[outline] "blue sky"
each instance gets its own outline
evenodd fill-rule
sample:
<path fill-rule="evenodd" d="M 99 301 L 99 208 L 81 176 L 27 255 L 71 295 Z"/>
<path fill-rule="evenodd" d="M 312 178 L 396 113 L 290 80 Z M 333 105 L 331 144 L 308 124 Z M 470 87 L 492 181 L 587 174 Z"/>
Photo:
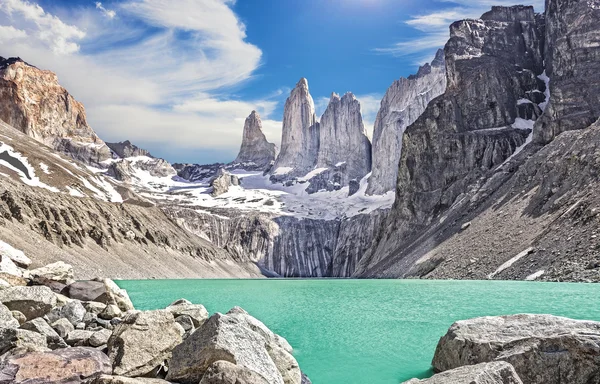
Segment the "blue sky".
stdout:
<path fill-rule="evenodd" d="M 361 102 L 367 129 L 371 130 L 381 97 L 393 80 L 415 72 L 419 64 L 428 61 L 447 38 L 448 25 L 454 20 L 479 16 L 493 5 L 511 5 L 513 1 L 501 0 L 136 0 L 110 1 L 65 0 L 0 0 L 0 56 L 19 56 L 37 66 L 57 73 L 61 83 L 86 106 L 89 123 L 107 141 L 129 140 L 172 162 L 227 162 L 234 158 L 240 145 L 244 119 L 254 108 L 260 112 L 268 140 L 280 142 L 283 106 L 289 91 L 301 77 L 306 77 L 319 114 L 324 112 L 330 93 L 353 92 Z M 539 12 L 544 0 L 530 0 Z"/>

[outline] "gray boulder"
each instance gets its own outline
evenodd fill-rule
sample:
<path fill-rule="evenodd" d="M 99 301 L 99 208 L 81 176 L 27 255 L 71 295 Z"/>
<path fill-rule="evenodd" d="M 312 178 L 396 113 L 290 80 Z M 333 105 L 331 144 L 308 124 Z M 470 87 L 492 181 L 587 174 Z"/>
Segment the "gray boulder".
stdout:
<path fill-rule="evenodd" d="M 44 286 L 38 286 L 26 287 L 18 286 L 0 290 L 0 301 L 11 310 L 16 310 L 21 312 L 29 320 L 46 315 L 56 304 L 57 300 L 55 294 L 48 288 Z"/>
<path fill-rule="evenodd" d="M 102 375 L 96 379 L 90 384 L 169 384 L 165 380 L 153 378 L 146 378 L 140 377 L 136 378 L 132 378 L 121 376 Z"/>
<path fill-rule="evenodd" d="M 74 325 L 65 318 L 60 318 L 51 324 L 52 327 L 57 333 L 60 337 L 65 338 L 70 332 L 75 330 L 75 329 Z"/>
<path fill-rule="evenodd" d="M 5 328 L 18 328 L 20 325 L 17 319 L 16 320 L 13 316 L 11 312 L 6 306 L 1 303 L 0 304 L 0 327 Z"/>
<path fill-rule="evenodd" d="M 269 355 L 276 366 L 283 379 L 284 384 L 301 384 L 302 380 L 302 373 L 296 360 L 289 352 L 278 346 L 272 345 L 268 345 L 267 348 Z"/>
<path fill-rule="evenodd" d="M 216 313 L 207 320 L 204 325 L 173 350 L 173 356 L 170 362 L 167 380 L 185 383 L 198 383 L 214 361 L 224 360 L 258 373 L 264 377 L 270 384 L 283 384 L 283 380 L 275 364 L 267 352 L 265 338 L 248 328 L 238 319 L 232 316 Z"/>
<path fill-rule="evenodd" d="M 108 357 L 101 352 L 91 348 L 77 347 L 57 350 L 49 352 L 32 352 L 24 355 L 11 357 L 0 366 L 0 383 L 29 384 L 66 383 L 70 384 L 87 383 L 103 374 L 111 374 L 111 369 Z"/>
<path fill-rule="evenodd" d="M 55 323 L 58 319 L 63 318 L 67 319 L 71 324 L 75 325 L 83 321 L 86 311 L 84 307 L 80 301 L 76 300 L 71 300 L 61 307 L 54 308 L 51 312 L 47 315 L 50 323 Z"/>
<path fill-rule="evenodd" d="M 242 366 L 236 365 L 228 361 L 220 360 L 211 364 L 202 378 L 199 384 L 269 384 L 269 382 L 262 376 L 256 372 Z"/>
<path fill-rule="evenodd" d="M 492 362 L 490 363 L 483 363 L 475 365 L 465 366 L 437 374 L 430 378 L 422 380 L 414 379 L 405 382 L 402 384 L 462 384 L 466 383 L 473 384 L 522 384 L 521 380 L 511 365 L 505 362 Z"/>
<path fill-rule="evenodd" d="M 171 356 L 172 349 L 182 342 L 183 329 L 175 322 L 172 314 L 165 310 L 156 310 L 143 312 L 131 312 L 124 318 L 122 323 L 116 326 L 108 342 L 108 355 L 112 362 L 114 374 L 131 377 L 149 375 L 165 363 Z"/>
<path fill-rule="evenodd" d="M 42 318 L 35 318 L 23 324 L 20 329 L 22 329 L 38 333 L 46 337 L 47 346 L 51 349 L 65 348 L 68 346 L 58 333 Z"/>
<path fill-rule="evenodd" d="M 264 323 L 250 315 L 243 309 L 239 307 L 234 307 L 226 314 L 236 319 L 245 326 L 257 333 L 265 339 L 268 345 L 280 347 L 291 354 L 293 349 L 286 339 L 272 332 Z"/>
<path fill-rule="evenodd" d="M 24 324 L 27 320 L 25 316 L 20 311 L 12 310 L 14 311 L 10 311 L 11 315 L 18 321 L 19 325 L 20 325 Z"/>
<path fill-rule="evenodd" d="M 236 186 L 240 184 L 239 178 L 224 170 L 225 169 L 220 169 L 217 174 L 215 178 L 213 178 L 210 184 L 212 188 L 211 196 L 215 197 L 219 196 L 228 192 L 231 186 Z"/>
<path fill-rule="evenodd" d="M 122 312 L 135 309 L 126 291 L 120 288 L 110 279 L 83 281 L 74 282 L 66 287 L 61 293 L 71 298 L 86 302 L 91 301 L 107 304 L 116 304 Z"/>
<path fill-rule="evenodd" d="M 33 278 L 44 278 L 50 280 L 59 282 L 64 284 L 68 284 L 74 282 L 74 276 L 73 267 L 70 265 L 61 261 L 60 261 L 29 271 L 29 275 Z"/>
<path fill-rule="evenodd" d="M 89 346 L 89 340 L 95 332 L 92 331 L 76 329 L 68 333 L 66 340 L 67 344 L 71 346 Z"/>
<path fill-rule="evenodd" d="M 566 383 L 579 384 L 596 382 L 600 376 L 600 322 L 581 321 L 548 315 L 532 315 L 523 314 L 511 316 L 485 317 L 457 322 L 451 326 L 447 334 L 441 338 L 436 350 L 432 364 L 436 373 L 463 366 L 495 361 L 506 361 L 512 365 L 523 382 L 533 384 L 553 384 Z"/>
<path fill-rule="evenodd" d="M 96 331 L 90 336 L 89 341 L 90 346 L 94 347 L 98 347 L 107 344 L 109 339 L 112 334 L 112 331 L 106 329 L 103 329 Z"/>
<path fill-rule="evenodd" d="M 31 265 L 31 260 L 20 250 L 16 249 L 8 244 L 0 240 L 0 258 L 6 257 L 13 261 L 16 265 L 22 268 L 27 268 Z"/>
<path fill-rule="evenodd" d="M 0 328 L 0 355 L 1 355 L 15 348 L 26 347 L 30 346 L 35 348 L 37 347 L 46 348 L 47 344 L 46 337 L 36 332 L 33 332 L 28 330 L 11 328 Z"/>
<path fill-rule="evenodd" d="M 193 304 L 186 301 L 179 300 L 167 306 L 166 310 L 172 313 L 175 318 L 184 315 L 190 316 L 193 322 L 194 327 L 198 328 L 207 320 L 209 316 L 208 312 L 204 306 L 199 304 Z"/>

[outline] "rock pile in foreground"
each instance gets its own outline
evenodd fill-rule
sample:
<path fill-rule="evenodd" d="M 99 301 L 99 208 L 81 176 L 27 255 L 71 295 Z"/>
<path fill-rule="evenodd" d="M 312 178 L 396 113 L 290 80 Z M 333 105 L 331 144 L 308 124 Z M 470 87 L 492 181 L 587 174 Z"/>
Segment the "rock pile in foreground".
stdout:
<path fill-rule="evenodd" d="M 455 322 L 439 342 L 432 363 L 434 370 L 439 373 L 428 379 L 420 381 L 414 379 L 406 383 L 449 384 L 454 383 L 509 384 L 516 383 L 539 384 L 553 384 L 568 383 L 573 384 L 600 383 L 600 322 L 575 320 L 549 315 L 539 315 L 522 314 L 509 316 L 485 317 Z"/>
<path fill-rule="evenodd" d="M 0 384 L 84 383 L 97 384 L 189 383 L 216 384 L 301 384 L 311 383 L 302 373 L 287 341 L 271 331 L 261 322 L 237 306 L 226 314 L 217 313 L 210 317 L 204 306 L 181 299 L 160 310 L 136 311 L 125 290 L 120 289 L 110 278 L 75 282 L 72 266 L 61 262 L 28 271 L 29 260 L 17 255 L 0 253 Z"/>

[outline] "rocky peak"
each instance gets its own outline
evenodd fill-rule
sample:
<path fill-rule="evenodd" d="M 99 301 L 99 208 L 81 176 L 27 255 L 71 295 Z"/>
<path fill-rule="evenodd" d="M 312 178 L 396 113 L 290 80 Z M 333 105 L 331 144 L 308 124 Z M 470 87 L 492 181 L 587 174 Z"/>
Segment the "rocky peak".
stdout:
<path fill-rule="evenodd" d="M 121 158 L 135 157 L 140 156 L 153 157 L 150 152 L 144 149 L 140 148 L 133 144 L 128 140 L 124 140 L 126 141 L 115 143 L 105 143 L 115 154 Z"/>
<path fill-rule="evenodd" d="M 319 142 L 319 125 L 316 120 L 314 102 L 310 94 L 307 80 L 303 77 L 296 85 L 285 103 L 282 133 L 281 149 L 272 169 L 272 174 L 285 175 L 291 177 L 304 175 L 314 167 L 317 157 Z"/>
<path fill-rule="evenodd" d="M 502 22 L 517 22 L 526 21 L 533 22 L 535 18 L 535 14 L 533 6 L 516 5 L 514 6 L 492 6 L 492 9 L 481 16 L 481 20 L 492 20 Z"/>
<path fill-rule="evenodd" d="M 323 168 L 340 167 L 338 174 L 331 181 L 341 187 L 347 185 L 350 180 L 360 181 L 371 170 L 371 145 L 366 133 L 362 119 L 360 103 L 352 93 L 348 92 L 340 98 L 338 94 L 332 93 L 329 104 L 320 121 L 319 138 L 319 148 L 316 167 Z"/>
<path fill-rule="evenodd" d="M 110 158 L 110 150 L 87 123 L 84 106 L 69 94 L 67 90 L 60 86 L 57 76 L 53 72 L 39 69 L 26 63 L 18 58 L 0 59 L 0 119 L 35 139 L 80 161 L 91 164 L 96 164 L 103 160 Z"/>
<path fill-rule="evenodd" d="M 262 128 L 262 123 L 259 115 L 256 111 L 252 111 L 252 113 L 246 118 L 244 127 L 241 147 L 238 155 L 234 161 L 235 164 L 239 164 L 245 168 L 258 169 L 264 170 L 272 165 L 277 155 L 277 147 L 272 143 L 268 142 Z"/>
<path fill-rule="evenodd" d="M 406 127 L 414 122 L 423 112 L 430 101 L 444 92 L 446 88 L 445 58 L 443 50 L 438 50 L 432 63 L 422 66 L 415 75 L 397 80 L 390 86 L 381 102 L 381 106 L 376 118 L 373 137 L 372 162 L 373 162 L 372 173 L 367 190 L 367 195 L 382 194 L 394 190 L 396 184 L 397 168 L 402 146 L 402 136 Z"/>

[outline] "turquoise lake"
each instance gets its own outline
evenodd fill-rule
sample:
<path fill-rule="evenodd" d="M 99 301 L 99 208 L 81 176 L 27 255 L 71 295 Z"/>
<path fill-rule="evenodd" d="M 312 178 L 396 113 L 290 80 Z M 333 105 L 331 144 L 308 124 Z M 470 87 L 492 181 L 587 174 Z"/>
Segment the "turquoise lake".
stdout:
<path fill-rule="evenodd" d="M 586 284 L 486 281 L 370 280 L 339 280 L 263 279 L 259 280 L 162 280 L 118 281 L 119 286 L 127 289 L 137 309 L 145 310 L 163 308 L 180 297 L 205 305 L 209 312 L 225 312 L 234 306 L 241 306 L 275 332 L 285 337 L 295 349 L 294 354 L 302 369 L 315 384 L 396 384 L 413 377 L 426 377 L 431 375 L 430 364 L 438 340 L 454 321 L 478 316 L 523 313 L 546 313 L 574 318 L 600 321 L 600 285 Z"/>

